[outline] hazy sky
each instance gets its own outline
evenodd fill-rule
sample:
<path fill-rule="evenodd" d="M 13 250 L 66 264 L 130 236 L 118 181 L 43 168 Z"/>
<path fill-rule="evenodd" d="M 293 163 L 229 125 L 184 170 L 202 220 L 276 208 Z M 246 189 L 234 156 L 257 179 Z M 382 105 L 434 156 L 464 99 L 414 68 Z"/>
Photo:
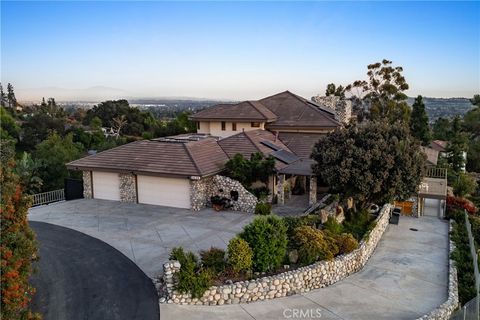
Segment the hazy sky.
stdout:
<path fill-rule="evenodd" d="M 18 99 L 39 99 L 43 96 L 53 95 L 60 99 L 104 98 L 182 96 L 212 98 L 255 99 L 288 89 L 308 98 L 317 93 L 324 92 L 327 83 L 346 84 L 366 77 L 366 65 L 387 58 L 404 67 L 404 74 L 410 86 L 409 94 L 441 97 L 464 96 L 469 97 L 480 91 L 480 2 L 212 2 L 1 2 L 1 81 L 14 83 Z"/>

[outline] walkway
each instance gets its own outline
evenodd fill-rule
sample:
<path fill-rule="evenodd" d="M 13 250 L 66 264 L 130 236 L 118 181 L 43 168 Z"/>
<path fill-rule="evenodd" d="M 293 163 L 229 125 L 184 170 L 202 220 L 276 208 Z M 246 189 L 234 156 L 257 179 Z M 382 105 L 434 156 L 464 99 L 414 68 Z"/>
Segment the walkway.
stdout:
<path fill-rule="evenodd" d="M 79 231 L 103 241 L 120 251 L 134 262 L 150 277 L 158 276 L 163 273 L 163 264 L 167 261 L 172 248 L 176 246 L 182 246 L 187 250 L 196 251 L 208 249 L 212 246 L 226 248 L 229 240 L 242 230 L 243 226 L 247 224 L 253 219 L 253 215 L 231 211 L 216 212 L 210 209 L 206 209 L 196 212 L 185 209 L 93 199 L 80 199 L 31 208 L 28 217 L 29 221 L 36 221 L 45 222 L 62 226 Z"/>
<path fill-rule="evenodd" d="M 262 302 L 239 305 L 215 306 L 198 306 L 160 305 L 161 320 L 190 319 L 230 319 L 266 320 L 271 319 L 295 319 L 294 312 L 297 312 L 297 319 L 317 319 L 320 312 L 322 319 L 369 319 L 415 319 L 437 307 L 447 299 L 448 267 L 448 223 L 433 217 L 423 217 L 419 219 L 407 217 L 401 217 L 399 226 L 390 224 L 374 254 L 363 270 L 329 287 L 312 291 L 303 295 L 298 295 Z M 419 229 L 414 232 L 409 228 Z"/>
<path fill-rule="evenodd" d="M 103 242 L 73 230 L 41 222 L 30 222 L 38 240 L 40 260 L 36 264 L 38 271 L 33 274 L 31 282 L 36 290 L 31 306 L 33 311 L 41 313 L 44 319 L 93 320 L 158 320 L 159 307 L 157 293 L 151 280 L 131 261 L 117 250 Z"/>

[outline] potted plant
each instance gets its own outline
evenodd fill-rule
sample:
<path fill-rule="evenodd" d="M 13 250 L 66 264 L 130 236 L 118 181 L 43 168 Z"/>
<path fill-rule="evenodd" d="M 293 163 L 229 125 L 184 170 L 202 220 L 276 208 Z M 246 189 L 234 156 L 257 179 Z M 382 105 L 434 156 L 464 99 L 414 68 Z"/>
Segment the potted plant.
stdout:
<path fill-rule="evenodd" d="M 212 196 L 210 200 L 211 200 L 212 206 L 213 207 L 215 211 L 219 211 L 224 209 L 225 203 L 224 199 L 218 195 L 214 195 L 216 196 Z"/>

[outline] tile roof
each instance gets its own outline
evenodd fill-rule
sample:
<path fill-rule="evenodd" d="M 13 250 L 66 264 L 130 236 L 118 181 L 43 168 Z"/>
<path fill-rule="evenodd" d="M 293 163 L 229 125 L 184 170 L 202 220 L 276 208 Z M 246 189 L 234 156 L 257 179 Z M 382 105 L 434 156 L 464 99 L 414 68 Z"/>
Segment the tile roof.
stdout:
<path fill-rule="evenodd" d="M 200 120 L 231 120 L 258 121 L 272 122 L 277 119 L 276 115 L 258 101 L 244 101 L 236 104 L 218 104 L 198 112 L 190 117 L 193 120 L 199 121 Z"/>
<path fill-rule="evenodd" d="M 448 143 L 447 141 L 439 140 L 435 140 L 430 143 L 430 148 L 435 149 L 435 150 L 440 152 L 444 152 L 446 148 Z"/>
<path fill-rule="evenodd" d="M 330 129 L 342 126 L 335 118 L 335 112 L 332 110 L 312 102 L 288 91 L 286 91 L 258 100 L 279 118 L 274 122 L 267 125 L 268 128 L 272 129 L 279 128 L 310 128 L 314 129 L 323 128 Z"/>
<path fill-rule="evenodd" d="M 279 148 L 289 152 L 292 151 L 278 139 L 274 134 L 269 131 L 258 129 L 259 130 L 245 131 L 219 140 L 218 143 L 229 157 L 231 158 L 238 153 L 242 154 L 245 158 L 249 159 L 252 153 L 260 152 L 265 155 L 269 155 L 277 151 L 263 144 L 262 141 L 268 141 Z M 286 164 L 277 160 L 276 163 L 276 169 L 284 168 Z"/>
<path fill-rule="evenodd" d="M 133 172 L 139 174 L 146 174 L 164 176 L 204 176 L 214 174 L 220 172 L 228 158 L 214 138 L 206 138 L 198 141 L 182 142 L 172 142 L 145 140 L 130 143 L 71 162 L 67 164 L 67 168 L 75 170 L 101 170 L 119 172 Z"/>
<path fill-rule="evenodd" d="M 427 160 L 428 164 L 434 165 L 438 165 L 437 164 L 439 153 L 439 151 L 432 148 L 421 146 L 421 149 L 423 153 L 427 156 Z"/>
<path fill-rule="evenodd" d="M 299 133 L 279 132 L 279 139 L 291 150 L 300 157 L 306 159 L 310 158 L 312 151 L 314 146 L 322 136 L 326 136 L 324 134 L 308 133 Z"/>
<path fill-rule="evenodd" d="M 294 94 L 288 91 L 286 91 L 255 101 L 246 101 L 235 104 L 219 104 L 201 111 L 189 117 L 194 121 L 207 120 L 229 120 L 264 121 L 269 122 L 268 127 L 272 129 L 279 128 L 312 129 L 327 129 L 327 130 L 341 126 L 340 122 L 335 119 L 335 111 L 329 108 L 316 103 Z"/>

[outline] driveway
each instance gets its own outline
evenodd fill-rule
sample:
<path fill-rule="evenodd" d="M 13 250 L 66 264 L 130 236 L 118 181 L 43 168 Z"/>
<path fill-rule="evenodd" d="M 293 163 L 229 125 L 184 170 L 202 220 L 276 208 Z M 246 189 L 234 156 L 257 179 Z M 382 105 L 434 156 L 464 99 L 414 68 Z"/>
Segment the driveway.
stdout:
<path fill-rule="evenodd" d="M 163 272 L 163 265 L 168 259 L 171 249 L 176 246 L 182 246 L 186 249 L 197 252 L 212 247 L 226 248 L 229 240 L 239 232 L 253 219 L 253 215 L 231 211 L 216 212 L 210 209 L 206 209 L 196 212 L 190 210 L 141 204 L 124 203 L 113 201 L 93 199 L 80 199 L 31 208 L 28 217 L 30 221 L 46 222 L 76 230 L 103 241 L 120 251 L 134 262 L 150 277 L 160 276 Z"/>
<path fill-rule="evenodd" d="M 389 225 L 373 255 L 361 271 L 329 287 L 314 290 L 306 294 L 247 304 L 215 306 L 187 306 L 168 304 L 160 304 L 161 319 L 169 320 L 180 319 L 212 319 L 276 320 L 281 319 L 347 319 L 351 320 L 362 319 L 368 320 L 375 319 L 415 319 L 429 312 L 447 300 L 448 270 L 448 223 L 435 217 L 426 217 L 418 218 L 400 217 L 400 225 Z M 413 232 L 410 228 L 419 230 Z"/>
<path fill-rule="evenodd" d="M 30 222 L 39 243 L 40 259 L 36 266 L 38 270 L 31 279 L 31 283 L 37 290 L 31 306 L 34 311 L 41 313 L 44 320 L 82 320 L 86 319 L 93 320 L 158 320 L 159 316 L 158 297 L 152 282 L 135 264 L 118 251 L 103 242 L 73 230 L 62 227 L 40 222 Z"/>

